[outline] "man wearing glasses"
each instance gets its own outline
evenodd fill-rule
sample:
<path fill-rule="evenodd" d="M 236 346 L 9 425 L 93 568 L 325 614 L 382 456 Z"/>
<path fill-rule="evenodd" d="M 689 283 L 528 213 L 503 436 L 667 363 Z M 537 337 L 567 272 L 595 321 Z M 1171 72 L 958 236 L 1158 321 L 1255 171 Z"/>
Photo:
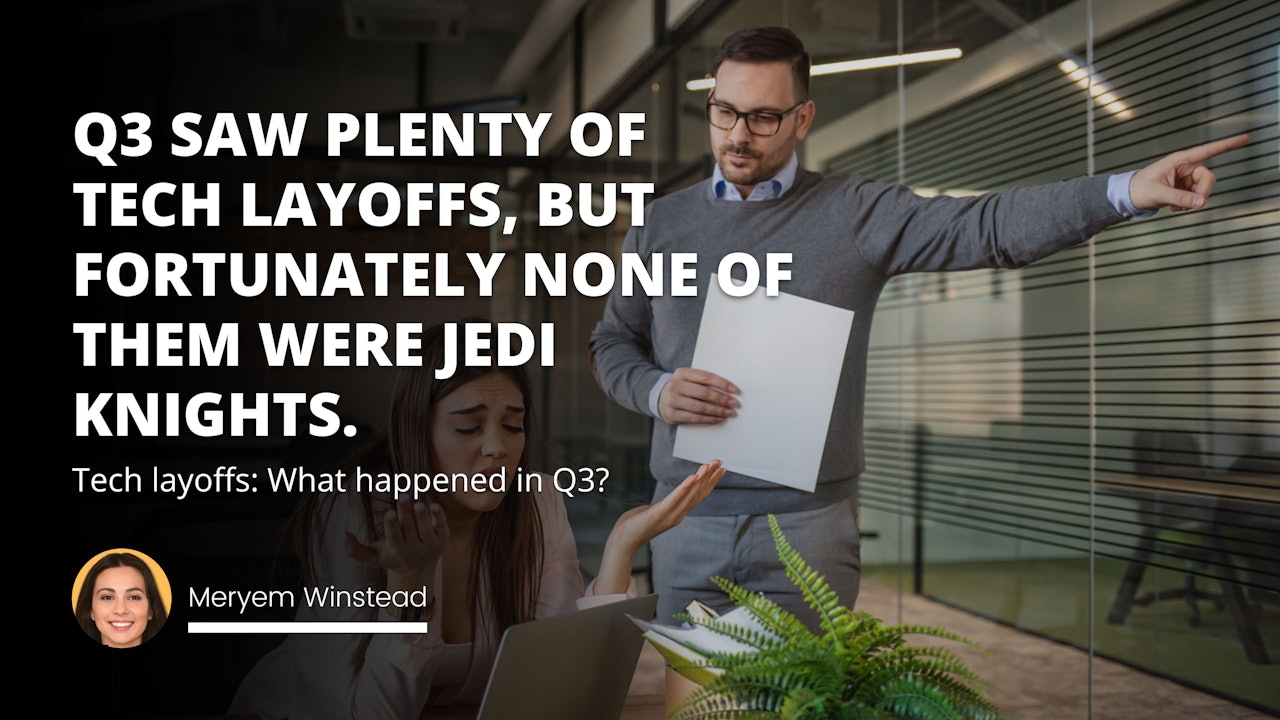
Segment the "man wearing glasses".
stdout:
<path fill-rule="evenodd" d="M 1177 210 L 1202 207 L 1215 181 L 1203 161 L 1248 142 L 1243 135 L 1175 153 L 1139 171 L 1108 177 L 1089 177 L 965 198 L 918 198 L 909 189 L 857 177 L 826 177 L 799 168 L 794 146 L 809 132 L 816 106 L 808 99 L 809 55 L 792 31 L 777 27 L 741 29 L 724 41 L 712 65 L 716 84 L 705 107 L 716 165 L 712 179 L 651 202 L 644 226 L 630 229 L 622 251 L 642 253 L 696 252 L 702 290 L 726 253 L 790 252 L 794 256 L 785 292 L 855 311 L 815 492 L 806 492 L 730 472 L 682 524 L 652 542 L 653 576 L 661 620 L 669 621 L 695 598 L 722 610 L 729 602 L 708 579 L 718 575 L 763 593 L 812 625 L 815 619 L 777 561 L 765 514 L 776 513 L 790 542 L 849 605 L 857 596 L 860 562 L 855 502 L 857 478 L 864 468 L 862 423 L 867 345 L 875 303 L 886 281 L 901 273 L 992 267 L 1020 267 L 1083 241 L 1108 226 L 1170 206 Z M 655 498 L 663 497 L 697 466 L 671 455 L 678 424 L 732 422 L 740 389 L 712 368 L 690 368 L 703 306 L 701 299 L 623 295 L 616 286 L 591 340 L 593 367 L 603 391 L 623 406 L 655 418 L 650 465 L 658 482 Z"/>

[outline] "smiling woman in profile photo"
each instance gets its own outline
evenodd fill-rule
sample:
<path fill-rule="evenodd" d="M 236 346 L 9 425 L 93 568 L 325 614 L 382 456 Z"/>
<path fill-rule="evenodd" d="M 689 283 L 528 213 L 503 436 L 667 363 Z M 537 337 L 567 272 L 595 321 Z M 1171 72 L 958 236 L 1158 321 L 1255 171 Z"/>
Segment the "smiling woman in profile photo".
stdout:
<path fill-rule="evenodd" d="M 135 647 L 155 636 L 160 630 L 167 618 L 165 604 L 154 574 L 149 564 L 137 555 L 127 552 L 113 552 L 104 555 L 93 564 L 80 584 L 75 605 L 75 612 L 80 625 L 89 637 L 105 646 L 115 648 Z"/>

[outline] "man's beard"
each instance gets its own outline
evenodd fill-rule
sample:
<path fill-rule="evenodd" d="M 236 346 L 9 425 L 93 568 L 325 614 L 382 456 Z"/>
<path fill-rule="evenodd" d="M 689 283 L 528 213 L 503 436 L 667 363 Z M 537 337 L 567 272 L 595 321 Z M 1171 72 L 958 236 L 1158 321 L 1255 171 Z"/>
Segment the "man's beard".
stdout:
<path fill-rule="evenodd" d="M 729 142 L 720 145 L 720 158 L 732 153 L 759 161 L 763 158 L 763 154 L 746 144 L 736 144 Z M 743 173 L 745 169 L 734 168 L 727 165 L 728 164 L 721 161 L 720 165 L 722 173 L 728 181 L 738 185 L 753 185 L 765 180 L 765 176 L 757 177 L 753 175 L 742 177 L 732 177 L 732 175 Z M 757 165 L 756 174 L 762 173 L 765 169 Z"/>

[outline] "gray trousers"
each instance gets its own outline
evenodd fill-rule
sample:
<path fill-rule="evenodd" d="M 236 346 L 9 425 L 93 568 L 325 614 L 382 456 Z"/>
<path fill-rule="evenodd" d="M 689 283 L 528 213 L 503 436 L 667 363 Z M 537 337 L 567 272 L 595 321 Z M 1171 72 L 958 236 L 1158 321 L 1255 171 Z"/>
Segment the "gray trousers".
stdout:
<path fill-rule="evenodd" d="M 752 591 L 760 592 L 816 630 L 818 621 L 801 592 L 787 576 L 778 557 L 766 515 L 739 515 L 735 516 L 688 516 L 679 524 L 651 541 L 653 584 L 659 596 L 657 615 L 659 622 L 670 623 L 695 599 L 722 613 L 734 607 L 726 595 L 709 579 L 717 575 Z M 809 565 L 823 575 L 846 607 L 852 607 L 857 597 L 860 572 L 860 539 L 853 500 L 845 500 L 821 509 L 776 515 L 786 539 Z"/>

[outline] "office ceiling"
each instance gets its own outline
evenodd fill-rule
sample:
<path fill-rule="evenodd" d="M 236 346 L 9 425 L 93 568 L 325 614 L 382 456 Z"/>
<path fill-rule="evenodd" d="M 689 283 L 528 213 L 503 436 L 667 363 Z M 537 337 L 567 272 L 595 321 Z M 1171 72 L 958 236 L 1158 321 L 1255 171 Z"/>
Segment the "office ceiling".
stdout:
<path fill-rule="evenodd" d="M 539 68 L 547 53 L 570 41 L 573 21 L 586 0 L 308 0 L 121 0 L 89 4 L 76 23 L 97 54 L 83 57 L 85 76 L 112 89 L 108 95 L 165 110 L 196 109 L 247 111 L 255 109 L 368 112 L 391 112 L 412 107 L 451 107 L 496 96 L 534 93 L 549 79 Z M 910 48 L 959 43 L 969 51 L 1017 26 L 1068 4 L 1066 0 L 795 0 L 742 0 L 715 18 L 686 52 L 710 57 L 719 38 L 744 23 L 783 23 L 797 29 L 818 61 L 894 52 L 898 42 L 898 17 L 901 10 L 904 46 Z"/>

